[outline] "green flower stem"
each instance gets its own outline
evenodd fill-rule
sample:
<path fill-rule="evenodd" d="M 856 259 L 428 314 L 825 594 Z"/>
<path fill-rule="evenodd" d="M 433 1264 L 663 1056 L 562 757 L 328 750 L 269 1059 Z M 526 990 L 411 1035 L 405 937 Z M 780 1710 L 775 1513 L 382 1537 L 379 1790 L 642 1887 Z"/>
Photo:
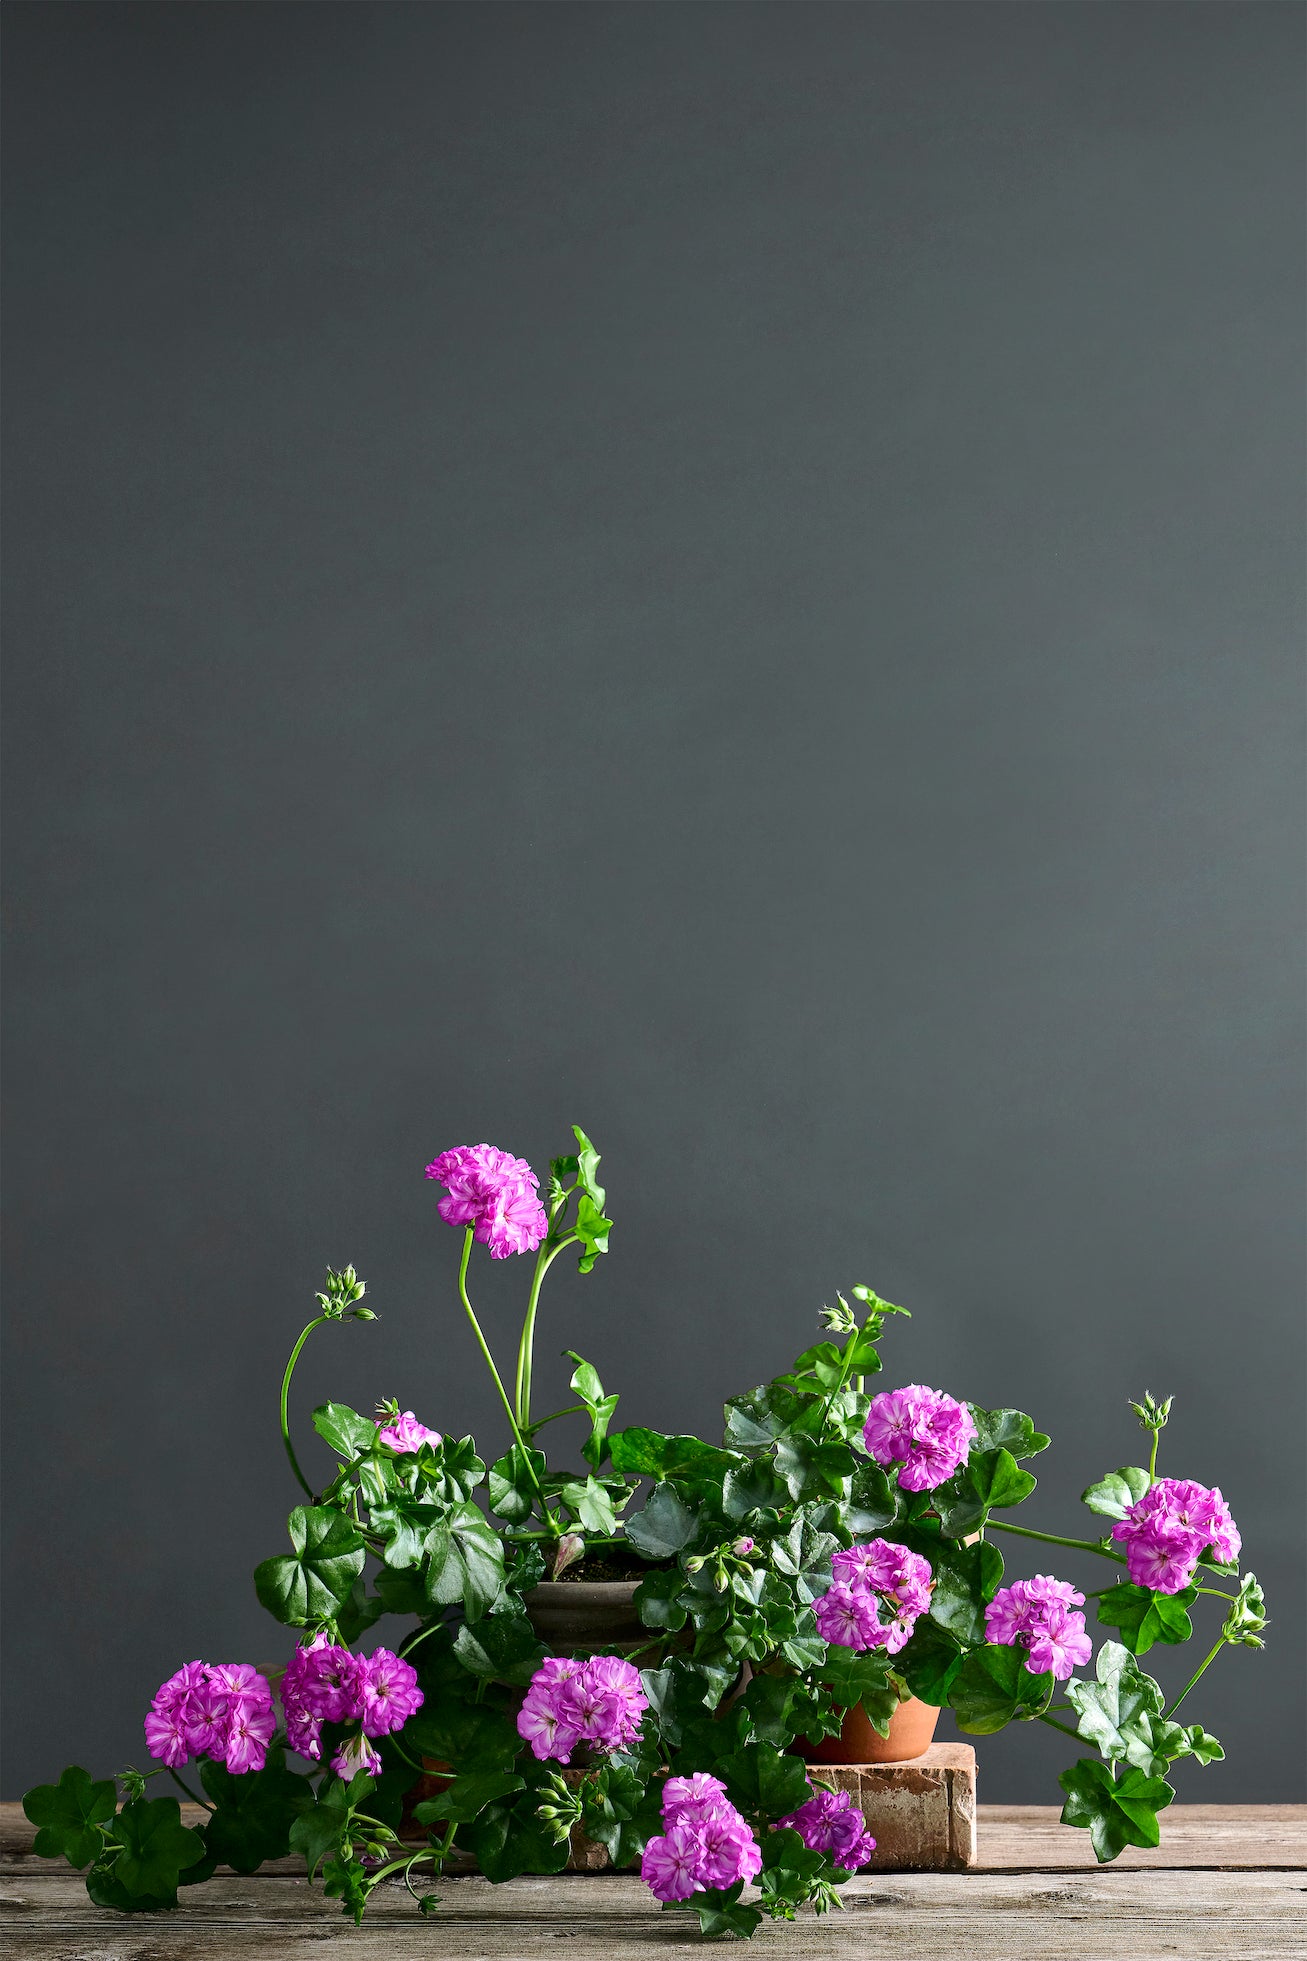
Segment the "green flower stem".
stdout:
<path fill-rule="evenodd" d="M 518 1423 L 524 1430 L 530 1427 L 530 1411 L 535 1323 L 543 1280 L 555 1258 L 568 1245 L 580 1243 L 580 1235 L 573 1234 L 554 1240 L 553 1229 L 561 1210 L 566 1206 L 568 1193 L 556 1208 L 550 1222 L 550 1233 L 539 1248 L 518 1350 L 515 1385 Z"/>
<path fill-rule="evenodd" d="M 1079 1735 L 1078 1731 L 1058 1721 L 1048 1713 L 1041 1713 L 1038 1719 L 1042 1722 L 1060 1731 L 1078 1742 L 1084 1741 Z"/>
<path fill-rule="evenodd" d="M 170 1769 L 170 1775 L 189 1800 L 201 1806 L 207 1811 L 212 1812 L 214 1807 L 192 1790 L 175 1770 Z"/>
<path fill-rule="evenodd" d="M 1093 1542 L 1051 1534 L 1009 1523 L 999 1521 L 991 1516 L 987 1521 L 988 1528 L 1016 1534 L 1038 1541 L 1089 1552 L 1111 1560 L 1118 1565 L 1125 1564 L 1124 1555 L 1118 1555 Z"/>
<path fill-rule="evenodd" d="M 1229 1595 L 1216 1588 L 1200 1586 L 1196 1588 L 1198 1594 L 1219 1598 L 1230 1604 L 1235 1604 L 1238 1597 Z"/>
<path fill-rule="evenodd" d="M 314 1494 L 299 1465 L 290 1437 L 288 1421 L 288 1399 L 293 1373 L 308 1336 L 315 1329 L 335 1317 L 323 1315 L 311 1321 L 301 1333 L 292 1351 L 282 1380 L 280 1400 L 280 1425 L 283 1442 L 292 1471 L 303 1490 L 312 1503 Z"/>
<path fill-rule="evenodd" d="M 473 1227 L 466 1230 L 459 1272 L 459 1292 L 476 1340 L 503 1403 L 515 1442 L 522 1451 L 524 1464 L 535 1488 L 543 1517 L 553 1537 L 561 1536 L 561 1527 L 548 1511 L 543 1492 L 531 1461 L 527 1444 L 519 1427 L 514 1409 L 470 1301 L 467 1289 L 467 1272 L 474 1240 Z"/>
<path fill-rule="evenodd" d="M 1154 1428 L 1152 1432 L 1152 1439 L 1149 1463 L 1149 1473 L 1150 1487 L 1156 1480 L 1156 1466 L 1160 1434 L 1160 1430 Z"/>
<path fill-rule="evenodd" d="M 1175 1710 L 1185 1698 L 1226 1643 L 1226 1638 L 1223 1633 L 1184 1689 L 1165 1712 L 1167 1719 L 1173 1716 Z"/>
<path fill-rule="evenodd" d="M 578 1404 L 553 1413 L 545 1418 L 536 1420 L 527 1425 L 523 1425 L 523 1434 L 528 1437 L 533 1437 L 538 1430 L 559 1419 L 575 1414 L 586 1414 L 586 1408 L 585 1404 Z"/>

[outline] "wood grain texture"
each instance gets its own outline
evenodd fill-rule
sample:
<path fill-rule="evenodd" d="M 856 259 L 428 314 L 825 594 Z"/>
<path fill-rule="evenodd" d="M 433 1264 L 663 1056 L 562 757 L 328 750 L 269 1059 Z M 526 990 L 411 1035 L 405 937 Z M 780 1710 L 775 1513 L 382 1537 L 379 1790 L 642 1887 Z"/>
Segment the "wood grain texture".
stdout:
<path fill-rule="evenodd" d="M 981 1807 L 978 1833 L 986 1870 L 865 1875 L 845 1888 L 847 1911 L 820 1922 L 805 1914 L 793 1925 L 763 1923 L 753 1953 L 796 1961 L 819 1952 L 835 1961 L 899 1961 L 906 1950 L 929 1961 L 1048 1961 L 1049 1954 L 1100 1961 L 1300 1961 L 1307 1952 L 1307 1807 L 1173 1807 L 1166 1846 L 1177 1865 L 1124 1864 L 1081 1871 L 1083 1835 L 1060 1827 L 1052 1807 Z M 705 1954 L 691 1920 L 660 1913 L 639 1880 L 627 1874 L 523 1878 L 497 1888 L 478 1876 L 443 1881 L 440 1913 L 423 1921 L 398 1882 L 379 1888 L 365 1927 L 356 1930 L 301 1874 L 263 1873 L 247 1878 L 225 1874 L 184 1893 L 178 1913 L 128 1919 L 91 1905 L 79 1875 L 30 1854 L 31 1828 L 13 1805 L 0 1807 L 0 1904 L 7 1952 L 34 1961 L 321 1961 L 325 1944 L 344 1961 L 530 1961 L 558 1954 L 560 1940 L 577 1943 L 577 1961 L 630 1961 L 647 1953 Z"/>

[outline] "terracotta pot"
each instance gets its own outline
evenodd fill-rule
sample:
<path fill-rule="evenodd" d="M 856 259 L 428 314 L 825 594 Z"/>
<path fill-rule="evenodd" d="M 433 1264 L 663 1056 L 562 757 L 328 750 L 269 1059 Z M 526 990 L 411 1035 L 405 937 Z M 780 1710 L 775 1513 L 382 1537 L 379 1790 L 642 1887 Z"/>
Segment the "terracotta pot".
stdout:
<path fill-rule="evenodd" d="M 607 1582 L 545 1581 L 524 1594 L 524 1606 L 536 1634 L 556 1653 L 574 1655 L 630 1650 L 646 1644 L 653 1636 L 641 1621 L 633 1600 L 639 1580 Z"/>
<path fill-rule="evenodd" d="M 858 1764 L 908 1761 L 923 1755 L 932 1744 L 940 1709 L 909 1697 L 900 1703 L 890 1721 L 888 1735 L 884 1737 L 874 1728 L 860 1705 L 848 1709 L 840 1735 L 801 1747 L 800 1752 L 808 1762 L 823 1764 Z"/>

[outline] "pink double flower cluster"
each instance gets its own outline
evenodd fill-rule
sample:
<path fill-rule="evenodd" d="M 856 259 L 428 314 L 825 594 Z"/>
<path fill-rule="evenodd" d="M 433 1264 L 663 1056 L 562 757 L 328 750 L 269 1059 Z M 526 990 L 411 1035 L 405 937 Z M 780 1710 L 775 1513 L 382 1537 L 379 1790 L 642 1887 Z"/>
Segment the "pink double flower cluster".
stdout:
<path fill-rule="evenodd" d="M 894 1655 L 909 1641 L 918 1616 L 929 1608 L 933 1580 L 929 1561 L 906 1547 L 878 1538 L 835 1553 L 832 1559 L 833 1582 L 829 1589 L 813 1603 L 819 1632 L 826 1641 L 861 1650 L 882 1647 Z"/>
<path fill-rule="evenodd" d="M 762 1855 L 746 1820 L 727 1798 L 725 1785 L 709 1773 L 699 1772 L 691 1776 L 668 1778 L 662 1791 L 663 1834 L 650 1838 L 642 1854 L 641 1875 L 655 1897 L 662 1902 L 681 1901 L 704 1889 L 722 1889 L 753 1880 L 761 1869 Z"/>
<path fill-rule="evenodd" d="M 341 1744 L 330 1767 L 347 1779 L 363 1768 L 374 1774 L 381 1769 L 381 1758 L 368 1741 L 399 1730 L 424 1701 L 413 1666 L 386 1648 L 378 1648 L 371 1656 L 357 1656 L 320 1634 L 296 1649 L 282 1677 L 281 1692 L 289 1748 L 314 1762 L 321 1761 L 321 1731 L 323 1723 L 359 1722 L 360 1733 Z"/>
<path fill-rule="evenodd" d="M 1083 1614 L 1074 1610 L 1084 1604 L 1085 1596 L 1066 1583 L 1045 1575 L 999 1589 L 986 1609 L 986 1640 L 993 1645 L 1016 1645 L 1026 1650 L 1026 1667 L 1035 1675 L 1051 1671 L 1058 1680 L 1068 1680 L 1076 1667 L 1088 1661 L 1093 1651 Z"/>
<path fill-rule="evenodd" d="M 821 1789 L 795 1811 L 779 1820 L 779 1826 L 797 1830 L 808 1848 L 830 1854 L 836 1868 L 852 1873 L 867 1863 L 876 1847 L 876 1841 L 867 1830 L 863 1814 L 847 1791 L 835 1792 Z"/>
<path fill-rule="evenodd" d="M 249 1664 L 209 1664 L 197 1659 L 186 1664 L 160 1686 L 145 1717 L 144 1730 L 149 1754 L 174 1770 L 201 1756 L 222 1762 L 233 1775 L 261 1770 L 276 1727 L 272 1690 L 262 1675 Z"/>
<path fill-rule="evenodd" d="M 636 1667 L 615 1655 L 598 1655 L 584 1661 L 561 1657 L 548 1658 L 534 1673 L 517 1720 L 518 1731 L 538 1759 L 555 1758 L 567 1764 L 573 1749 L 582 1742 L 607 1752 L 627 1747 L 637 1739 L 648 1702 Z"/>
<path fill-rule="evenodd" d="M 1178 1593 L 1190 1584 L 1201 1553 L 1209 1547 L 1223 1564 L 1237 1562 L 1241 1549 L 1241 1537 L 1219 1488 L 1208 1488 L 1190 1480 L 1158 1479 L 1112 1528 L 1112 1538 L 1125 1543 L 1127 1569 L 1133 1583 L 1166 1594 Z"/>
<path fill-rule="evenodd" d="M 473 1228 L 475 1240 L 487 1247 L 492 1258 L 501 1259 L 536 1249 L 548 1233 L 548 1218 L 539 1197 L 538 1180 L 528 1163 L 487 1144 L 447 1149 L 425 1168 L 425 1176 L 444 1185 L 447 1195 L 439 1201 L 438 1212 L 448 1224 Z"/>
<path fill-rule="evenodd" d="M 964 1465 L 977 1432 L 970 1409 L 946 1394 L 922 1385 L 909 1385 L 897 1390 L 880 1392 L 872 1398 L 864 1427 L 864 1439 L 869 1455 L 882 1466 L 899 1465 L 898 1482 L 906 1490 L 917 1492 L 935 1489 Z"/>
<path fill-rule="evenodd" d="M 412 1411 L 405 1411 L 391 1419 L 378 1430 L 378 1441 L 399 1454 L 413 1454 L 424 1444 L 438 1446 L 443 1441 L 442 1434 L 431 1429 L 419 1422 Z"/>

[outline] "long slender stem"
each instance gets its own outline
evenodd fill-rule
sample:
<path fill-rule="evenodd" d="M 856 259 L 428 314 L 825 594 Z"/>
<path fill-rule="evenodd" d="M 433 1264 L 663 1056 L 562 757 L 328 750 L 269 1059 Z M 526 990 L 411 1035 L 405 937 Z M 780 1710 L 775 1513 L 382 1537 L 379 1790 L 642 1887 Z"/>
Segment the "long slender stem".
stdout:
<path fill-rule="evenodd" d="M 1156 1468 L 1160 1431 L 1155 1428 L 1152 1432 L 1152 1440 L 1150 1452 L 1149 1469 L 1150 1488 L 1156 1480 Z"/>
<path fill-rule="evenodd" d="M 212 1812 L 214 1807 L 192 1790 L 174 1769 L 169 1768 L 173 1780 L 191 1801 L 202 1806 L 206 1810 Z"/>
<path fill-rule="evenodd" d="M 538 1252 L 518 1349 L 515 1385 L 518 1423 L 524 1430 L 530 1425 L 530 1403 L 535 1323 L 543 1280 L 551 1264 L 566 1244 L 575 1243 L 575 1236 L 554 1241 L 554 1227 L 571 1194 L 569 1193 L 556 1204 L 550 1219 L 550 1230 Z"/>
<path fill-rule="evenodd" d="M 1165 1713 L 1168 1719 L 1173 1715 L 1175 1710 L 1192 1689 L 1227 1641 L 1223 1633 L 1187 1685 L 1175 1699 Z"/>
<path fill-rule="evenodd" d="M 988 1528 L 1012 1533 L 1045 1543 L 1049 1543 L 1097 1554 L 1110 1560 L 1119 1565 L 1124 1564 L 1124 1556 L 1115 1554 L 1092 1542 L 1047 1533 L 997 1520 L 991 1516 L 987 1521 Z"/>
<path fill-rule="evenodd" d="M 1065 1725 L 1046 1713 L 1041 1713 L 1038 1719 L 1043 1722 L 1067 1735 L 1077 1741 L 1081 1741 L 1078 1731 Z"/>
<path fill-rule="evenodd" d="M 332 1317 L 324 1315 L 316 1318 L 305 1327 L 292 1350 L 282 1381 L 280 1399 L 280 1423 L 283 1442 L 291 1468 L 297 1480 L 308 1497 L 312 1501 L 314 1494 L 299 1465 L 290 1437 L 288 1419 L 288 1400 L 292 1377 L 301 1352 L 310 1333 Z"/>
<path fill-rule="evenodd" d="M 504 1406 L 515 1442 L 521 1451 L 524 1465 L 535 1488 L 544 1520 L 555 1538 L 560 1536 L 561 1529 L 548 1510 L 542 1489 L 532 1463 L 528 1445 L 519 1427 L 514 1409 L 469 1298 L 467 1288 L 467 1273 L 474 1237 L 470 1226 L 466 1232 L 459 1272 L 459 1292 L 476 1340 L 493 1379 Z"/>
<path fill-rule="evenodd" d="M 523 1427 L 523 1434 L 532 1438 L 539 1430 L 556 1420 L 575 1414 L 581 1414 L 586 1413 L 586 1404 L 577 1404 L 556 1412 L 542 1419 L 538 1419 Z"/>

